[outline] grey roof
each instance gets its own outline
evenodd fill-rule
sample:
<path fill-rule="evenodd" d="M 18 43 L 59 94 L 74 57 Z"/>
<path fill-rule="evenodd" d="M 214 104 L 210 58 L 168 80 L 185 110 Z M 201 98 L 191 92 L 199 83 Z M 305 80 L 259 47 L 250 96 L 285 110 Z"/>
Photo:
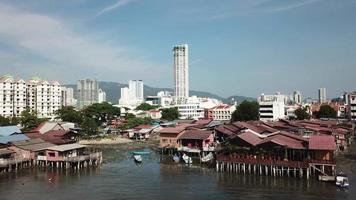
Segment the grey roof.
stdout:
<path fill-rule="evenodd" d="M 15 126 L 0 126 L 0 136 L 9 136 L 15 133 L 22 133 L 22 132 L 19 127 Z"/>
<path fill-rule="evenodd" d="M 62 152 L 72 150 L 86 147 L 87 146 L 76 143 L 71 144 L 59 145 L 45 148 L 43 148 L 49 150 L 58 151 Z"/>
<path fill-rule="evenodd" d="M 10 142 L 14 142 L 24 140 L 28 140 L 29 138 L 24 134 L 15 134 L 17 135 L 4 136 L 0 136 L 0 144 L 6 144 Z"/>
<path fill-rule="evenodd" d="M 206 127 L 212 127 L 217 126 L 225 123 L 221 121 L 213 120 L 215 121 L 211 121 L 208 125 L 207 123 Z"/>
<path fill-rule="evenodd" d="M 46 142 L 43 140 L 39 138 L 35 138 L 37 139 L 32 139 L 20 141 L 12 142 L 13 145 L 19 148 L 32 151 L 37 151 L 45 149 L 45 148 L 54 146 L 56 145 Z"/>

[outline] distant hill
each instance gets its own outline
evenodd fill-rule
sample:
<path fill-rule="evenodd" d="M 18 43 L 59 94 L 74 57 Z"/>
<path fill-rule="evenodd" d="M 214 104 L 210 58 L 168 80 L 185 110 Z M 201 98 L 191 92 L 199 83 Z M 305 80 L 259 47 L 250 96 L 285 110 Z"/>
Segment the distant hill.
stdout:
<path fill-rule="evenodd" d="M 111 82 L 99 81 L 99 87 L 105 91 L 107 96 L 107 101 L 114 103 L 114 104 L 119 102 L 118 101 L 121 95 L 120 90 L 120 89 L 124 87 L 128 87 L 128 84 L 123 84 L 115 82 Z M 241 96 L 231 96 L 226 98 L 210 93 L 211 92 L 197 91 L 191 90 L 189 95 L 195 95 L 201 97 L 205 97 L 214 98 L 222 101 L 225 103 L 231 103 L 233 99 L 239 103 L 243 101 L 243 100 L 247 100 L 252 101 L 257 99 L 249 97 Z M 152 96 L 156 95 L 159 91 L 168 91 L 173 92 L 173 88 L 157 88 L 144 85 L 144 95 L 147 96 Z M 74 94 L 76 97 L 76 85 L 72 84 L 64 86 L 74 88 Z"/>

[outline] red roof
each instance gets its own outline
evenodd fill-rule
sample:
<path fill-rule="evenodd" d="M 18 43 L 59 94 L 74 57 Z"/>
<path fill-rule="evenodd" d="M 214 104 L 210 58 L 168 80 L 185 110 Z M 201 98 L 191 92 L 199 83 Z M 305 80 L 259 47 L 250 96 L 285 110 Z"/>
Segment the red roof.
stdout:
<path fill-rule="evenodd" d="M 238 137 L 245 141 L 253 146 L 255 146 L 261 142 L 263 140 L 260 138 L 255 134 L 249 131 L 248 131 L 246 132 L 245 132 L 241 134 L 237 135 L 237 137 Z"/>
<path fill-rule="evenodd" d="M 133 128 L 135 129 L 150 129 L 153 127 L 151 125 L 147 125 L 141 124 L 143 125 L 139 125 L 135 127 Z"/>
<path fill-rule="evenodd" d="M 76 142 L 70 138 L 71 137 L 66 134 L 70 133 L 70 131 L 58 130 L 52 130 L 45 133 L 46 134 L 34 133 L 28 133 L 26 134 L 29 138 L 34 139 L 39 138 L 47 142 L 58 145 L 70 143 Z"/>
<path fill-rule="evenodd" d="M 185 130 L 186 126 L 184 126 L 180 125 L 180 126 L 173 127 L 169 127 L 161 129 L 160 132 L 161 133 L 173 133 L 178 134 Z"/>
<path fill-rule="evenodd" d="M 309 141 L 309 149 L 316 150 L 335 150 L 336 148 L 335 140 L 333 136 L 329 136 L 313 135 L 315 136 L 310 136 Z"/>
<path fill-rule="evenodd" d="M 205 125 L 209 124 L 212 120 L 213 119 L 201 119 L 193 123 L 201 125 Z"/>
<path fill-rule="evenodd" d="M 200 130 L 187 130 L 178 138 L 181 139 L 189 139 L 200 140 L 204 140 L 208 138 L 209 138 L 210 135 L 213 134 L 212 131 Z"/>

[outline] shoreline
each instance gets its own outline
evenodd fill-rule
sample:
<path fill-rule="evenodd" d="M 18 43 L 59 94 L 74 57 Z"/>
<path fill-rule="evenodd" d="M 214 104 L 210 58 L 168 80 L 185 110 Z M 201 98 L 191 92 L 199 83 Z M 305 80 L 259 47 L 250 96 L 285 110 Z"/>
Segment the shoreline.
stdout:
<path fill-rule="evenodd" d="M 133 140 L 126 138 L 118 137 L 114 137 L 116 138 L 110 138 L 92 139 L 87 139 L 79 140 L 78 143 L 84 145 L 101 145 L 118 144 L 125 144 L 134 142 Z"/>

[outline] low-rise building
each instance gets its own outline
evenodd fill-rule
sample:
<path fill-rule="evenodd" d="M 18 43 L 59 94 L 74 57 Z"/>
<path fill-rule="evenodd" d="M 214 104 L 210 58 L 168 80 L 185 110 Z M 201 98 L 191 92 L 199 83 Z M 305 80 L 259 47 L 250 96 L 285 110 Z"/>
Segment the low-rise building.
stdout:
<path fill-rule="evenodd" d="M 232 113 L 236 110 L 236 106 L 234 105 L 221 104 L 219 105 L 214 107 L 210 109 L 205 109 L 204 112 L 204 117 L 207 119 L 218 120 L 223 121 L 227 121 L 231 120 Z"/>
<path fill-rule="evenodd" d="M 259 98 L 258 100 L 259 106 L 259 112 L 260 120 L 263 121 L 275 121 L 281 119 L 285 119 L 285 102 L 286 98 L 285 95 L 282 95 L 278 93 L 274 95 L 266 95 L 262 94 Z"/>

